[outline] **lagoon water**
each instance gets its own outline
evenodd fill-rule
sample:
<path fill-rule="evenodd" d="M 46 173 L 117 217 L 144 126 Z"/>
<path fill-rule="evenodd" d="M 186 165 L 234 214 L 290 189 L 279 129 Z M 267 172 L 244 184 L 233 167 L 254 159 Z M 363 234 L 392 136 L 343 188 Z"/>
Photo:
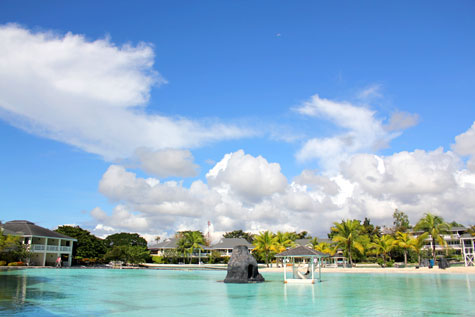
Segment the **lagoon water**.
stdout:
<path fill-rule="evenodd" d="M 388 316 L 409 315 L 413 316 L 442 315 L 475 315 L 475 275 L 360 274 L 329 273 L 323 275 L 323 281 L 314 285 L 283 285 L 281 273 L 263 273 L 266 283 L 254 284 L 227 284 L 220 282 L 226 275 L 226 271 L 179 271 L 145 270 L 79 269 L 26 269 L 0 271 L 0 315 L 15 316 L 101 316 L 105 315 L 132 316 L 176 315 L 181 316 L 259 316 L 318 315 L 384 315 Z"/>

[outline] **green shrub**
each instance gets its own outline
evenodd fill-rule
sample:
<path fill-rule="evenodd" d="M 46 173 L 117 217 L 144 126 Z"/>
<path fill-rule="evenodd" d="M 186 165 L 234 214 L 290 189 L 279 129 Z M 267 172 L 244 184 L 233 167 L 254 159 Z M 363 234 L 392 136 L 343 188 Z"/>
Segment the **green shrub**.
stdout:
<path fill-rule="evenodd" d="M 6 266 L 7 262 L 6 264 L 6 261 L 0 261 L 0 266 Z"/>
<path fill-rule="evenodd" d="M 153 263 L 160 264 L 164 264 L 166 263 L 164 257 L 160 256 L 152 256 L 152 259 Z"/>

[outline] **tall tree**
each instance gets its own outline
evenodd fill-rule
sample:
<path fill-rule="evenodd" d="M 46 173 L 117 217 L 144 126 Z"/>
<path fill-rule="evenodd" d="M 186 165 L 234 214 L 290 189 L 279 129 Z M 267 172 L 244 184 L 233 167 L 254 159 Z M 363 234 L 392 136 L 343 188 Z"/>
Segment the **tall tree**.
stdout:
<path fill-rule="evenodd" d="M 400 211 L 397 209 L 394 210 L 393 217 L 394 221 L 393 222 L 394 228 L 394 232 L 406 232 L 410 227 L 410 225 L 408 217 L 404 212 Z"/>
<path fill-rule="evenodd" d="M 175 234 L 178 238 L 177 245 L 177 250 L 181 252 L 185 255 L 189 254 L 189 259 L 191 265 L 192 262 L 192 255 L 195 249 L 203 250 L 203 245 L 205 245 L 205 240 L 203 234 L 199 231 L 185 231 Z"/>
<path fill-rule="evenodd" d="M 147 241 L 137 233 L 129 233 L 123 232 L 121 233 L 117 233 L 110 235 L 105 238 L 104 242 L 107 247 L 120 246 L 141 246 L 146 247 L 147 245 Z"/>
<path fill-rule="evenodd" d="M 436 260 L 436 241 L 442 246 L 448 246 L 442 235 L 448 233 L 450 229 L 450 225 L 445 222 L 441 217 L 428 213 L 426 213 L 423 218 L 419 220 L 414 229 L 417 231 L 422 231 L 427 232 L 431 236 L 432 242 L 432 252 L 434 264 Z"/>
<path fill-rule="evenodd" d="M 345 253 L 348 256 L 351 267 L 353 265 L 352 256 L 352 252 L 354 248 L 361 253 L 364 253 L 364 248 L 358 240 L 361 230 L 361 225 L 359 220 L 344 220 L 340 223 L 334 222 L 334 226 L 330 229 L 334 234 L 332 240 L 337 243 L 338 247 L 342 248 Z"/>
<path fill-rule="evenodd" d="M 277 243 L 277 238 L 273 233 L 268 231 L 263 231 L 265 232 L 260 232 L 260 234 L 256 236 L 254 241 L 253 242 L 255 248 L 254 250 L 256 251 L 264 254 L 266 266 L 269 267 L 269 258 L 272 253 L 275 249 L 275 247 Z"/>
<path fill-rule="evenodd" d="M 252 233 L 245 232 L 242 230 L 233 230 L 235 231 L 227 232 L 222 236 L 225 238 L 241 238 L 245 239 L 250 243 L 252 243 L 254 238 Z"/>
<path fill-rule="evenodd" d="M 326 242 L 321 242 L 314 246 L 314 248 L 315 250 L 329 255 L 332 256 L 336 253 L 337 249 L 337 247 L 330 244 Z"/>
<path fill-rule="evenodd" d="M 77 226 L 59 226 L 55 231 L 73 238 L 77 239 L 73 246 L 73 252 L 72 250 L 73 259 L 88 258 L 97 260 L 102 259 L 106 252 L 106 248 L 104 242 L 100 239 L 93 235 L 88 231 Z"/>
<path fill-rule="evenodd" d="M 274 247 L 274 251 L 278 253 L 285 251 L 287 248 L 292 247 L 296 244 L 294 242 L 290 237 L 290 233 L 286 232 L 281 232 L 279 230 L 275 236 L 276 239 Z"/>
<path fill-rule="evenodd" d="M 396 237 L 393 243 L 396 246 L 402 249 L 404 254 L 404 265 L 407 266 L 407 254 L 409 249 L 412 249 L 411 241 L 413 237 L 407 233 L 402 232 L 398 231 L 397 233 L 396 231 Z"/>
<path fill-rule="evenodd" d="M 317 237 L 315 237 L 311 239 L 310 242 L 311 243 L 313 248 L 315 249 L 316 246 L 320 243 Z"/>
<path fill-rule="evenodd" d="M 294 242 L 291 238 L 291 236 L 289 232 L 281 232 L 279 230 L 275 236 L 276 238 L 276 242 L 274 246 L 274 250 L 277 254 L 284 251 L 288 248 L 295 246 Z"/>
<path fill-rule="evenodd" d="M 416 237 L 413 237 L 409 242 L 410 245 L 412 250 L 413 250 L 417 253 L 418 257 L 418 262 L 420 266 L 421 262 L 421 251 L 425 244 L 425 240 L 429 237 L 429 233 L 428 232 L 424 232 L 424 233 Z"/>
<path fill-rule="evenodd" d="M 203 234 L 199 231 L 192 231 L 187 234 L 187 238 L 186 239 L 188 240 L 189 250 L 190 254 L 193 254 L 194 250 L 198 249 L 199 250 L 203 251 L 204 250 L 202 246 L 205 245 L 205 240 Z M 190 259 L 190 265 L 191 263 L 191 257 Z"/>
<path fill-rule="evenodd" d="M 389 252 L 393 249 L 394 245 L 394 238 L 390 235 L 384 235 L 381 237 L 376 237 L 372 243 L 370 245 L 377 255 L 382 255 L 384 266 L 386 266 L 386 260 L 389 256 Z"/>
<path fill-rule="evenodd" d="M 369 218 L 365 217 L 365 218 L 362 225 L 361 232 L 362 235 L 367 235 L 370 237 L 375 236 L 375 235 L 379 237 L 381 236 L 381 228 L 378 226 L 374 226 Z"/>

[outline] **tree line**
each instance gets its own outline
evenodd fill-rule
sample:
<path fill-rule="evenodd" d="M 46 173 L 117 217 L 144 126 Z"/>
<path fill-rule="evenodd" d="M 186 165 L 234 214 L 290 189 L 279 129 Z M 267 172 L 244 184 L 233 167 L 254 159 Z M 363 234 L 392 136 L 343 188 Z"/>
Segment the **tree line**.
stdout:
<path fill-rule="evenodd" d="M 334 222 L 328 235 L 329 241 L 319 241 L 317 237 L 310 240 L 312 247 L 316 250 L 332 256 L 338 251 L 342 252 L 352 266 L 356 262 L 367 262 L 378 263 L 383 266 L 391 266 L 395 260 L 403 261 L 406 266 L 409 260 L 420 264 L 422 257 L 436 259 L 436 244 L 445 247 L 447 256 L 453 254 L 442 235 L 450 234 L 450 229 L 455 226 L 462 227 L 464 226 L 455 222 L 449 223 L 445 222 L 442 217 L 427 213 L 417 222 L 415 226 L 411 226 L 406 214 L 396 209 L 393 215 L 394 223 L 390 233 L 383 234 L 380 227 L 372 225 L 368 217 L 362 222 L 356 219 Z M 264 231 L 254 237 L 253 243 L 255 247 L 254 253 L 263 258 L 267 265 L 274 255 L 281 252 L 290 247 L 295 246 L 295 237 L 292 233 L 282 232 L 273 233 L 268 231 Z M 431 252 L 423 251 L 429 237 L 432 244 Z M 475 236 L 475 226 L 470 226 L 467 231 Z M 414 232 L 419 233 L 414 236 Z"/>
<path fill-rule="evenodd" d="M 275 260 L 275 255 L 289 248 L 296 246 L 295 241 L 299 239 L 309 239 L 311 246 L 316 250 L 332 256 L 338 252 L 342 252 L 352 266 L 356 262 L 378 263 L 383 266 L 391 266 L 394 261 L 420 263 L 422 258 L 431 258 L 436 261 L 436 244 L 446 247 L 446 255 L 453 253 L 448 247 L 442 235 L 449 234 L 450 227 L 463 226 L 455 222 L 447 223 L 440 217 L 427 212 L 413 227 L 409 222 L 408 216 L 403 212 L 396 209 L 393 214 L 393 226 L 390 233 L 382 233 L 381 227 L 372 225 L 370 219 L 366 218 L 362 221 L 356 219 L 334 222 L 328 234 L 328 238 L 323 241 L 309 235 L 307 231 L 298 232 L 277 232 L 263 231 L 257 234 L 236 230 L 224 234 L 223 238 L 242 238 L 254 245 L 253 254 L 259 262 L 264 262 L 268 265 Z M 77 226 L 60 226 L 55 231 L 78 240 L 73 245 L 73 264 L 85 264 L 106 263 L 112 261 L 122 261 L 126 263 L 135 264 L 152 261 L 151 253 L 147 248 L 147 241 L 137 233 L 118 233 L 110 235 L 104 239 L 100 239 L 88 231 Z M 177 247 L 173 250 L 168 250 L 160 257 L 152 257 L 156 263 L 173 263 L 197 261 L 195 253 L 204 251 L 204 246 L 210 245 L 201 231 L 182 231 L 175 234 L 177 241 Z M 29 252 L 18 237 L 0 234 L 0 260 L 9 263 L 16 261 L 25 261 L 29 256 Z M 217 251 L 213 251 L 204 258 L 208 263 L 226 262 L 227 258 L 223 257 Z M 428 237 L 432 242 L 432 248 L 430 252 L 424 250 Z M 466 229 L 475 236 L 475 225 Z M 413 235 L 414 230 L 418 232 L 417 236 Z M 158 242 L 161 238 L 154 239 Z"/>

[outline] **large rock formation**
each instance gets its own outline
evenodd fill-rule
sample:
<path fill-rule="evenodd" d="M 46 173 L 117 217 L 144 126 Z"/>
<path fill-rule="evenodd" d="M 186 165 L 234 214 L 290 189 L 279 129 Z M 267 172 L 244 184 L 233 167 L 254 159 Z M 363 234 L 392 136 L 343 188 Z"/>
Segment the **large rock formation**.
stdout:
<path fill-rule="evenodd" d="M 258 269 L 257 262 L 253 256 L 249 253 L 248 246 L 240 245 L 233 248 L 232 255 L 228 264 L 227 275 L 224 281 L 226 283 L 247 283 L 264 282 L 264 279 L 260 273 L 259 275 Z"/>

